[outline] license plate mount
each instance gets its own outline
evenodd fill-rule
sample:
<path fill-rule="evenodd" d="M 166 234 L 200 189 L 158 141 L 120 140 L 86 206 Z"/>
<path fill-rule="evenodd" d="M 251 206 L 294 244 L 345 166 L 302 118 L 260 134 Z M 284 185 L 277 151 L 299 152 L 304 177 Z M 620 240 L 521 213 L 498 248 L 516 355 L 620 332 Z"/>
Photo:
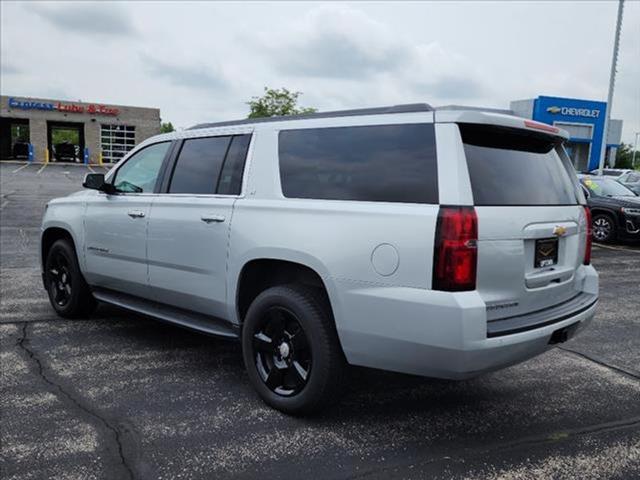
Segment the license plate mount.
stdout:
<path fill-rule="evenodd" d="M 543 268 L 552 266 L 557 264 L 558 260 L 558 238 L 549 238 L 537 239 L 535 243 L 534 268 Z"/>

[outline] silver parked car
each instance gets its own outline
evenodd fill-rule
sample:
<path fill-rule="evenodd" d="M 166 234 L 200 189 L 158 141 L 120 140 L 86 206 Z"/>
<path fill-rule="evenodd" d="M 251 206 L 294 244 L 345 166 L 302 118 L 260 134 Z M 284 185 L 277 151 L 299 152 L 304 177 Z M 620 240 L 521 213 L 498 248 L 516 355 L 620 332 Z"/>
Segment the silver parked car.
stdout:
<path fill-rule="evenodd" d="M 554 127 L 514 117 L 477 111 L 439 110 L 420 104 L 202 125 L 148 139 L 134 149 L 107 174 L 88 174 L 84 184 L 87 190 L 49 202 L 43 219 L 41 248 L 44 283 L 54 309 L 64 318 L 89 314 L 97 299 L 202 332 L 240 340 L 250 381 L 267 404 L 289 413 L 308 413 L 335 401 L 344 383 L 347 364 L 450 379 L 465 379 L 524 361 L 568 339 L 593 318 L 598 296 L 598 275 L 590 263 L 589 210 L 562 144 L 568 134 Z"/>
<path fill-rule="evenodd" d="M 640 171 L 629 171 L 617 178 L 617 181 L 621 183 L 634 192 L 635 194 L 640 196 Z"/>

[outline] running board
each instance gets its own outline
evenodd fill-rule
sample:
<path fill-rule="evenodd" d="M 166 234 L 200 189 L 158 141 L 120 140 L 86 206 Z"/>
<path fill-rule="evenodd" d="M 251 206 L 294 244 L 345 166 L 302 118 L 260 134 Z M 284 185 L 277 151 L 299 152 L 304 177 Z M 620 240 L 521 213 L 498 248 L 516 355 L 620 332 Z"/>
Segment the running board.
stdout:
<path fill-rule="evenodd" d="M 95 288 L 92 292 L 94 297 L 99 301 L 120 307 L 128 310 L 182 327 L 215 336 L 231 339 L 239 339 L 239 328 L 229 322 L 218 318 L 186 310 L 107 289 Z"/>

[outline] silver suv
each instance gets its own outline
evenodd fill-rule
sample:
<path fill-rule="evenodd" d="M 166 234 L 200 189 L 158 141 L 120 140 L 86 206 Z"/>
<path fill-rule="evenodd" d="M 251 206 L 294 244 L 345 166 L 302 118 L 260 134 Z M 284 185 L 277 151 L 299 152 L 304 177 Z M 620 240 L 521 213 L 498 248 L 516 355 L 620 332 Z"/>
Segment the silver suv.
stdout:
<path fill-rule="evenodd" d="M 562 143 L 568 135 L 554 127 L 514 117 L 478 111 L 439 110 L 420 104 L 201 125 L 148 139 L 133 150 L 106 175 L 88 174 L 83 185 L 87 190 L 49 202 L 43 221 L 41 245 L 43 280 L 54 309 L 63 317 L 87 316 L 98 300 L 209 334 L 240 339 L 250 381 L 266 403 L 290 414 L 319 410 L 338 398 L 348 364 L 441 378 L 464 379 L 526 360 L 566 340 L 593 318 L 598 296 L 598 275 L 590 263 L 589 211 Z"/>

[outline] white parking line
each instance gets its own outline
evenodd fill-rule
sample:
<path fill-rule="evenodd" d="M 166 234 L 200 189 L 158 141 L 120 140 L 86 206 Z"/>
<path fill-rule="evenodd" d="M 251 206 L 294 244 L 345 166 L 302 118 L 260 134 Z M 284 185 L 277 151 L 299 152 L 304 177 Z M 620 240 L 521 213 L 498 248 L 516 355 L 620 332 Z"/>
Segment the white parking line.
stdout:
<path fill-rule="evenodd" d="M 30 164 L 28 163 L 24 165 L 23 165 L 20 167 L 16 169 L 11 172 L 12 174 L 15 173 L 16 173 L 21 170 L 29 166 Z"/>
<path fill-rule="evenodd" d="M 622 251 L 636 253 L 640 254 L 640 250 L 639 250 L 632 248 L 628 248 L 615 246 L 605 245 L 597 243 L 594 243 L 594 247 L 601 248 L 618 251 Z"/>
<path fill-rule="evenodd" d="M 46 168 L 48 164 L 46 162 L 37 172 L 38 175 Z"/>
<path fill-rule="evenodd" d="M 87 165 L 87 166 L 90 172 L 91 171 L 92 173 L 96 173 L 90 165 Z"/>

